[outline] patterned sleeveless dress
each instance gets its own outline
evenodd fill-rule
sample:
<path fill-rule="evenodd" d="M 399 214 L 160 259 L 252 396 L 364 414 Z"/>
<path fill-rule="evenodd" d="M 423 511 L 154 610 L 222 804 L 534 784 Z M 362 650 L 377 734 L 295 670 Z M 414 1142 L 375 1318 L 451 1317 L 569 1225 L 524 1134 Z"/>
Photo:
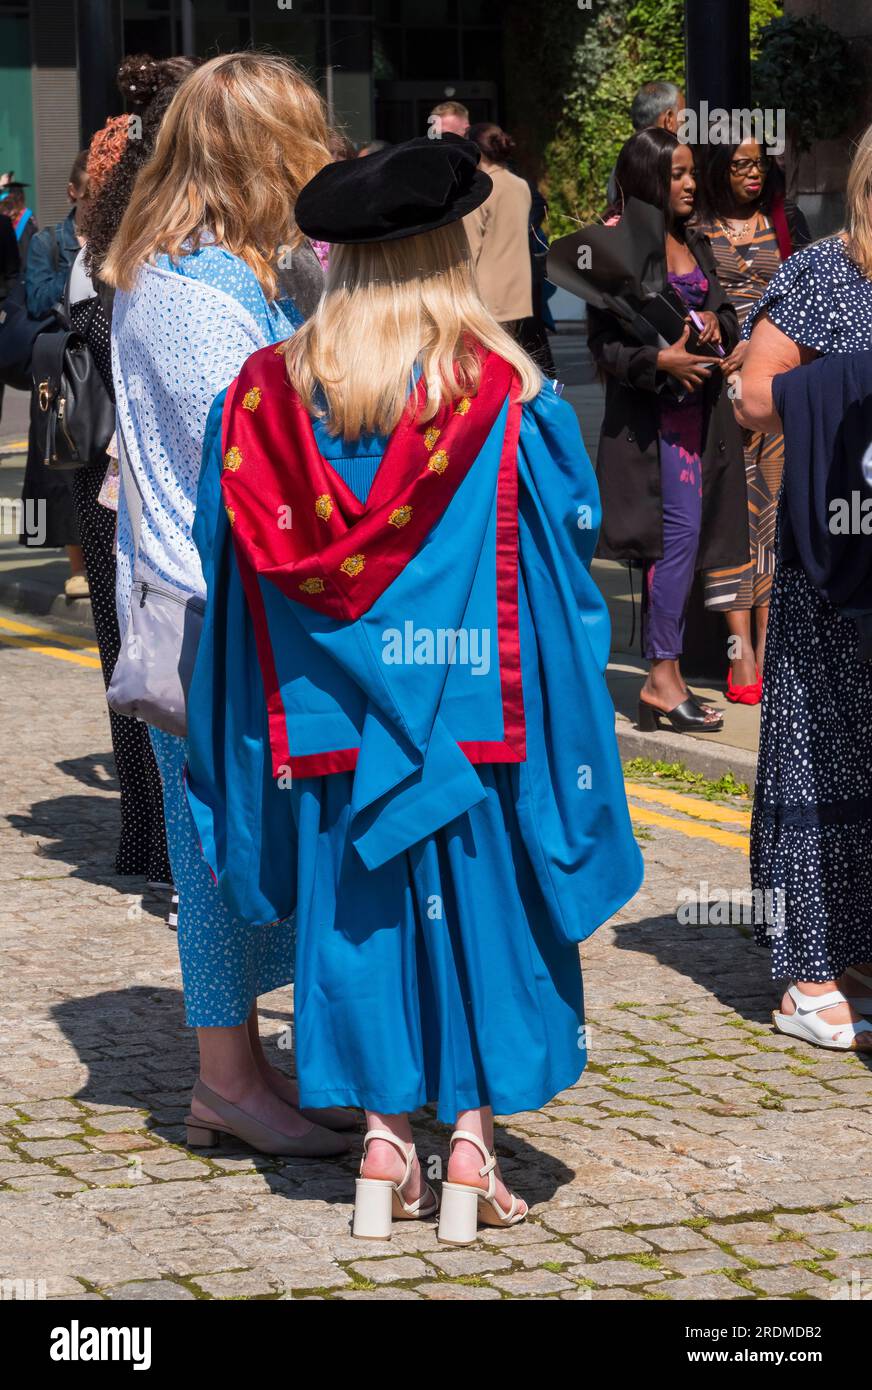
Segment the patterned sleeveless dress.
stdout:
<path fill-rule="evenodd" d="M 714 611 L 749 610 L 769 603 L 775 564 L 775 522 L 783 465 L 783 435 L 744 431 L 744 452 L 749 512 L 750 560 L 742 566 L 707 571 L 704 580 L 705 607 Z M 740 328 L 782 264 L 774 227 L 768 218 L 762 217 L 751 243 L 736 246 L 719 223 L 704 226 L 716 258 L 718 276 L 726 294 L 736 309 Z"/>

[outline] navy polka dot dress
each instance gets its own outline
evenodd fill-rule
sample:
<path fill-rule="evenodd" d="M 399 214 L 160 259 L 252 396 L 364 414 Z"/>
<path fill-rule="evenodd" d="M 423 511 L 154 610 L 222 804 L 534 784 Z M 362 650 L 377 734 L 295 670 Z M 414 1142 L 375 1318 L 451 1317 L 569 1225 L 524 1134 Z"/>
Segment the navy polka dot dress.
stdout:
<path fill-rule="evenodd" d="M 783 920 L 756 927 L 757 943 L 771 947 L 773 978 L 821 982 L 837 977 L 852 965 L 872 961 L 872 667 L 858 662 L 856 628 L 818 595 L 801 569 L 784 565 L 778 555 L 773 585 L 765 660 L 760 747 L 751 843 L 751 871 L 754 888 L 782 891 Z M 867 350 L 872 346 L 872 283 L 854 264 L 840 238 L 833 237 L 800 250 L 785 263 L 747 319 L 742 332 L 746 338 L 762 313 L 796 342 L 823 354 Z"/>

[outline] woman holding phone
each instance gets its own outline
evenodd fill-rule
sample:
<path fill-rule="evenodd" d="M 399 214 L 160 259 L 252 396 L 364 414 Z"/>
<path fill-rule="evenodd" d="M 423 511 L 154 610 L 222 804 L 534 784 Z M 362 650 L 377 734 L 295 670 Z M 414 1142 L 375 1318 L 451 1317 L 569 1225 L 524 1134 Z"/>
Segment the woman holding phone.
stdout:
<path fill-rule="evenodd" d="M 606 215 L 618 222 L 627 199 L 634 198 L 657 207 L 663 215 L 666 280 L 687 309 L 688 321 L 676 343 L 663 348 L 641 344 L 613 314 L 589 306 L 589 347 L 605 379 L 607 399 L 596 467 L 603 501 L 603 524 L 598 554 L 644 567 L 642 640 L 645 657 L 651 664 L 639 701 L 639 728 L 653 732 L 664 719 L 678 732 L 718 732 L 723 726 L 720 712 L 701 703 L 687 688 L 680 669 L 686 610 L 696 570 L 746 562 L 748 555 L 748 522 L 741 438 L 724 385 L 718 357 L 730 353 L 738 338 L 737 318 L 720 285 L 708 240 L 688 224 L 694 210 L 696 177 L 692 150 L 663 129 L 655 128 L 636 134 L 623 146 L 615 169 L 619 201 Z"/>

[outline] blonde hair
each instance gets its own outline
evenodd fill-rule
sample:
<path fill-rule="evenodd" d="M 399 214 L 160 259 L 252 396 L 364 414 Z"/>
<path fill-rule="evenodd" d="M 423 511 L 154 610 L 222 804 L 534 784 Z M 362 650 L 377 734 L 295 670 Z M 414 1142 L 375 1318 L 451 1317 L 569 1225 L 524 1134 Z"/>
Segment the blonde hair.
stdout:
<path fill-rule="evenodd" d="M 130 200 L 100 274 L 117 289 L 132 289 L 141 265 L 163 251 L 175 259 L 198 246 L 203 234 L 245 261 L 255 273 L 268 298 L 274 298 L 279 284 L 274 266 L 280 245 L 298 246 L 303 239 L 293 220 L 293 207 L 300 188 L 331 159 L 327 144 L 328 134 L 321 96 L 300 69 L 287 57 L 256 52 L 219 55 L 192 72 L 180 85 L 161 124 L 153 155 L 140 171 Z"/>
<path fill-rule="evenodd" d="M 476 290 L 468 242 L 461 221 L 428 233 L 394 241 L 332 246 L 324 294 L 315 313 L 291 338 L 284 352 L 289 378 L 308 411 L 325 419 L 331 433 L 351 440 L 363 433 L 388 434 L 397 426 L 404 412 L 418 362 L 426 382 L 427 399 L 418 419 L 431 420 L 444 404 L 476 392 L 481 378 L 481 349 L 493 351 L 514 366 L 520 378 L 522 400 L 532 399 L 540 390 L 543 377 L 531 359 L 489 313 Z"/>
<path fill-rule="evenodd" d="M 867 277 L 872 278 L 872 125 L 869 125 L 858 141 L 849 172 L 846 191 L 846 222 L 843 230 L 850 256 Z"/>

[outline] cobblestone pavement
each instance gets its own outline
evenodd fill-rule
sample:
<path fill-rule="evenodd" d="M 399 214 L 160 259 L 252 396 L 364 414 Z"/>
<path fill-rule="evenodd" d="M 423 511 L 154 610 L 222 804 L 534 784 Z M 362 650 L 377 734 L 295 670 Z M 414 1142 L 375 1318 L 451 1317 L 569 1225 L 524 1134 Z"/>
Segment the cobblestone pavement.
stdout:
<path fill-rule="evenodd" d="M 0 1073 L 0 1278 L 27 1281 L 51 1299 L 716 1299 L 869 1297 L 872 1282 L 872 1177 L 870 1079 L 859 1057 L 812 1050 L 771 1033 L 768 964 L 743 927 L 678 925 L 675 893 L 701 884 L 741 889 L 748 868 L 735 825 L 716 842 L 688 834 L 708 823 L 636 801 L 647 864 L 647 883 L 631 905 L 583 947 L 592 1061 L 583 1079 L 540 1112 L 502 1121 L 497 1139 L 507 1177 L 533 1205 L 528 1224 L 462 1250 L 438 1246 L 431 1224 L 399 1226 L 391 1243 L 355 1243 L 348 1234 L 356 1154 L 337 1164 L 270 1161 L 228 1148 L 211 1156 L 186 1152 L 182 1124 L 195 1067 L 194 1039 L 184 1027 L 174 937 L 165 924 L 165 900 L 111 874 L 117 802 L 99 673 L 89 666 L 5 644 L 0 647 L 0 723 L 4 756 L 0 917 L 5 981 Z M 263 1029 L 275 1047 L 286 1027 L 292 999 L 280 991 L 262 1000 Z M 419 1152 L 445 1160 L 448 1133 L 425 1112 L 418 1117 Z"/>

